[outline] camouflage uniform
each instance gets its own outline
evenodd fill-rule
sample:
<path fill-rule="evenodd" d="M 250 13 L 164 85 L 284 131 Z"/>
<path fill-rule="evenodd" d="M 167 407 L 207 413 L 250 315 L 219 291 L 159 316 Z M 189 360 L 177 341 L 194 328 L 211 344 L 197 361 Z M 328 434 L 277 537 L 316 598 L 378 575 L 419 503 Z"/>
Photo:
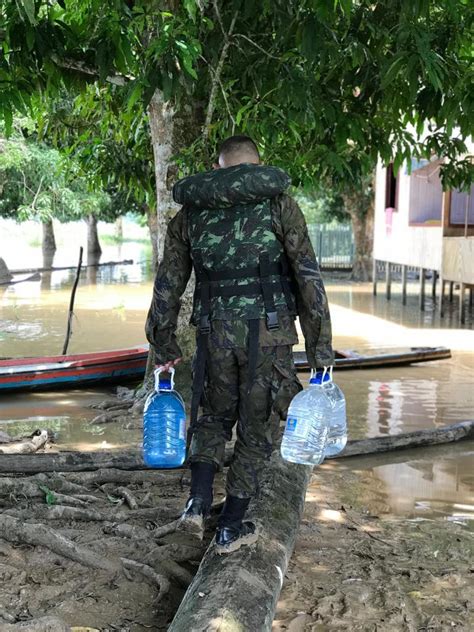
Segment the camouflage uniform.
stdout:
<path fill-rule="evenodd" d="M 213 295 L 210 301 L 211 330 L 206 340 L 208 358 L 203 396 L 201 401 L 202 411 L 192 438 L 189 461 L 207 462 L 222 466 L 226 441 L 231 438 L 234 425 L 238 422 L 234 458 L 227 477 L 227 493 L 242 498 L 251 497 L 257 487 L 259 473 L 270 453 L 280 420 L 284 418 L 291 398 L 302 388 L 295 371 L 291 346 L 298 342 L 294 319 L 297 310 L 304 336 L 308 361 L 315 368 L 332 364 L 331 327 L 328 304 L 318 265 L 308 235 L 304 218 L 297 204 L 283 192 L 290 182 L 284 171 L 272 167 L 248 165 L 239 166 L 192 176 L 177 183 L 174 190 L 175 200 L 184 205 L 168 226 L 163 259 L 156 275 L 152 302 L 146 325 L 147 338 L 154 347 L 158 363 L 164 363 L 181 356 L 175 333 L 180 302 L 198 255 L 203 252 L 211 269 L 244 269 L 253 256 L 268 252 L 274 261 L 280 252 L 286 254 L 297 309 L 273 277 L 268 277 L 274 288 L 273 297 L 279 328 L 272 330 L 267 329 L 266 306 L 262 296 L 231 296 L 232 288 L 249 282 L 249 279 L 223 280 L 219 283 L 224 295 Z M 249 324 L 252 320 L 258 324 L 258 353 L 250 386 L 249 381 Z M 195 297 L 192 322 L 198 326 L 202 307 L 198 290 Z"/>

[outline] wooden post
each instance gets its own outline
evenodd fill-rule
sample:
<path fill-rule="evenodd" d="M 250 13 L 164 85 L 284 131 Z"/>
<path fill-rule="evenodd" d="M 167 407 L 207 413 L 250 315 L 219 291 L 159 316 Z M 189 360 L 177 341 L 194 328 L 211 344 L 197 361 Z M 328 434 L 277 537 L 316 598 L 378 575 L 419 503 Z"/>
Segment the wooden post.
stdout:
<path fill-rule="evenodd" d="M 436 292 L 437 276 L 437 272 L 436 270 L 432 270 L 432 290 L 431 295 L 432 293 L 432 298 L 435 299 L 436 297 Z"/>
<path fill-rule="evenodd" d="M 451 281 L 449 283 L 449 301 L 451 302 L 453 301 L 453 297 L 454 283 L 455 282 Z"/>
<path fill-rule="evenodd" d="M 407 298 L 407 267 L 406 265 L 402 265 L 402 304 L 406 306 Z"/>
<path fill-rule="evenodd" d="M 385 264 L 386 282 L 386 299 L 389 300 L 391 299 L 391 263 L 387 261 Z"/>
<path fill-rule="evenodd" d="M 372 274 L 373 278 L 373 295 L 376 296 L 377 294 L 377 261 L 374 257 L 373 262 L 373 270 Z"/>
<path fill-rule="evenodd" d="M 419 300 L 420 310 L 424 312 L 425 306 L 425 269 L 421 266 L 419 270 L 420 278 L 420 293 Z"/>
<path fill-rule="evenodd" d="M 440 278 L 440 295 L 439 304 L 440 318 L 443 318 L 444 316 L 443 302 L 444 298 L 446 281 L 441 277 Z"/>
<path fill-rule="evenodd" d="M 460 323 L 463 324 L 465 323 L 465 307 L 464 303 L 465 291 L 466 285 L 465 284 L 461 282 L 460 286 L 459 303 L 459 315 Z"/>

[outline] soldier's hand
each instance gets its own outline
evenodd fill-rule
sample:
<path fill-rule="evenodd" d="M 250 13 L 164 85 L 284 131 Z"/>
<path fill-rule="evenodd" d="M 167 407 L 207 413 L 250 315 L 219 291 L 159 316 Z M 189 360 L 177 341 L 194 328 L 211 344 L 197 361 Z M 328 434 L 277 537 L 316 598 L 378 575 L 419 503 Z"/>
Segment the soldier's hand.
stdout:
<path fill-rule="evenodd" d="M 159 369 L 166 372 L 169 372 L 171 368 L 176 366 L 182 359 L 183 358 L 178 358 L 174 360 L 172 360 L 162 365 L 156 365 L 155 369 Z"/>

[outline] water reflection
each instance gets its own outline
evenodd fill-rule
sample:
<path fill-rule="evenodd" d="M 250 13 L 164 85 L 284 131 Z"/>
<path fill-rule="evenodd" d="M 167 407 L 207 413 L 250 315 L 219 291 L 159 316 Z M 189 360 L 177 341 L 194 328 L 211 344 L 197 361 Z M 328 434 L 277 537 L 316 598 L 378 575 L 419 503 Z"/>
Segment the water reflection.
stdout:
<path fill-rule="evenodd" d="M 439 518 L 459 521 L 474 520 L 474 441 L 469 441 L 422 449 L 415 449 L 401 453 L 389 453 L 367 457 L 356 457 L 340 461 L 332 461 L 321 466 L 321 470 L 330 469 L 333 475 L 337 476 L 339 472 L 345 472 L 344 480 L 347 484 L 344 501 L 381 517 L 388 514 L 402 515 L 414 519 L 424 519 Z"/>

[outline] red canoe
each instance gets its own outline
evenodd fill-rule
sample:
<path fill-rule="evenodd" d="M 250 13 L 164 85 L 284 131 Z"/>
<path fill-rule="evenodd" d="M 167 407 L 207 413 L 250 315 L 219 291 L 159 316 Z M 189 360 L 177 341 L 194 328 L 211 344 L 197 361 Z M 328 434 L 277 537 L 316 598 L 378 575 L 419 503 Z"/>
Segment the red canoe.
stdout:
<path fill-rule="evenodd" d="M 23 358 L 12 358 L 0 360 L 0 392 L 16 390 L 45 389 L 52 390 L 59 387 L 78 387 L 87 386 L 99 383 L 109 383 L 125 381 L 132 379 L 140 379 L 145 372 L 148 349 L 147 344 L 139 347 L 111 351 L 59 356 Z"/>

